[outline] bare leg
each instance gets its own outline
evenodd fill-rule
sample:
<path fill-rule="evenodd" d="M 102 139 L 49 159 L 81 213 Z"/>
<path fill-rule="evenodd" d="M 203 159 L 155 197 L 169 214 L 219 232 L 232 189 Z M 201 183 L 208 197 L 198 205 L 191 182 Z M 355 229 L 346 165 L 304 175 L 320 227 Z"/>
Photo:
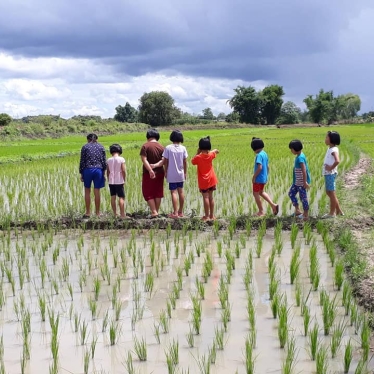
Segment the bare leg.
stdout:
<path fill-rule="evenodd" d="M 120 211 L 120 215 L 123 219 L 125 216 L 125 211 L 124 209 L 125 199 L 121 197 L 119 199 L 119 207 Z"/>
<path fill-rule="evenodd" d="M 184 189 L 182 188 L 178 188 L 179 202 L 179 208 L 178 213 L 183 213 L 184 204 L 185 198 L 184 193 Z"/>
<path fill-rule="evenodd" d="M 253 195 L 255 199 L 256 204 L 258 208 L 258 213 L 256 214 L 260 216 L 264 215 L 263 207 L 261 199 L 260 194 L 259 192 L 253 192 Z"/>
<path fill-rule="evenodd" d="M 160 208 L 161 200 L 163 199 L 159 198 L 155 198 L 155 203 L 157 214 L 158 214 Z"/>
<path fill-rule="evenodd" d="M 116 212 L 116 196 L 114 195 L 115 196 L 111 196 L 111 205 L 114 215 L 118 214 Z"/>
<path fill-rule="evenodd" d="M 211 219 L 215 219 L 214 212 L 214 205 L 215 207 L 213 196 L 213 191 L 209 191 L 209 211 L 210 209 L 209 218 Z"/>
<path fill-rule="evenodd" d="M 86 210 L 85 215 L 89 216 L 90 214 L 91 195 L 90 197 L 91 189 L 89 188 L 85 188 L 85 206 Z"/>
<path fill-rule="evenodd" d="M 173 209 L 173 214 L 176 215 L 178 214 L 178 192 L 175 188 L 175 190 L 171 190 L 171 197 Z"/>
<path fill-rule="evenodd" d="M 152 216 L 156 216 L 158 215 L 158 211 L 156 207 L 156 199 L 151 199 L 147 201 L 147 203 L 150 209 L 151 213 Z"/>
<path fill-rule="evenodd" d="M 202 193 L 203 199 L 204 211 L 204 215 L 203 219 L 208 219 L 209 217 L 210 205 L 209 196 L 209 192 L 205 192 L 207 193 Z"/>
<path fill-rule="evenodd" d="M 328 195 L 330 199 L 330 215 L 341 214 L 343 213 L 340 207 L 340 205 L 335 191 L 327 191 L 329 192 Z"/>
<path fill-rule="evenodd" d="M 294 208 L 295 206 L 295 214 L 296 216 L 302 214 L 301 209 L 300 211 L 299 205 L 295 205 Z"/>
<path fill-rule="evenodd" d="M 101 203 L 100 194 L 100 189 L 98 189 L 94 188 L 95 207 L 96 215 L 100 215 L 100 201 Z"/>
<path fill-rule="evenodd" d="M 262 191 L 259 193 L 262 198 L 270 205 L 274 214 L 275 214 L 277 206 L 277 204 L 276 204 L 272 201 L 270 197 L 265 191 Z"/>

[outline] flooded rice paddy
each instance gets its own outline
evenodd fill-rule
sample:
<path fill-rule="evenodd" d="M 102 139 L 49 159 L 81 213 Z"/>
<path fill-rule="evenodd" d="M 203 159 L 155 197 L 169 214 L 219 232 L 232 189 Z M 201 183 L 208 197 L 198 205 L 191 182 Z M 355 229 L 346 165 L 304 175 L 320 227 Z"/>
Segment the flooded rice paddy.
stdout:
<path fill-rule="evenodd" d="M 360 373 L 373 366 L 370 360 L 368 322 L 354 302 L 349 285 L 342 277 L 341 265 L 326 231 L 321 226 L 318 234 L 307 225 L 303 229 L 294 224 L 291 231 L 283 231 L 279 225 L 272 229 L 261 228 L 254 232 L 249 225 L 242 233 L 231 230 L 220 232 L 153 230 L 84 231 L 78 230 L 52 231 L 6 231 L 1 234 L 1 253 L 0 324 L 1 328 L 0 373 L 192 373 Z"/>

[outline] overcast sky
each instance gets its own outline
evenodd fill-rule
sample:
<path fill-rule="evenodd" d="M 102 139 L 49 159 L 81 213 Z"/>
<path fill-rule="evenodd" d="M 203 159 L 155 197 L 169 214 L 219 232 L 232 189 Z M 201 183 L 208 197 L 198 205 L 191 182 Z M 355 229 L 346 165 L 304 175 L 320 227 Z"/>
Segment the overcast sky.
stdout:
<path fill-rule="evenodd" d="M 0 0 L 0 111 L 16 117 L 39 114 L 59 114 L 66 118 L 78 114 L 94 114 L 112 118 L 116 106 L 128 102 L 137 108 L 139 97 L 145 92 L 160 90 L 169 92 L 184 111 L 199 113 L 206 107 L 211 107 L 214 113 L 231 112 L 226 101 L 233 96 L 233 89 L 239 85 L 252 85 L 259 89 L 269 84 L 283 85 L 286 95 L 285 99 L 295 101 L 300 107 L 306 95 L 317 93 L 319 89 L 332 90 L 337 94 L 352 92 L 360 95 L 363 111 L 374 110 L 374 86 L 373 82 L 374 64 L 374 0 L 135 0 Z"/>

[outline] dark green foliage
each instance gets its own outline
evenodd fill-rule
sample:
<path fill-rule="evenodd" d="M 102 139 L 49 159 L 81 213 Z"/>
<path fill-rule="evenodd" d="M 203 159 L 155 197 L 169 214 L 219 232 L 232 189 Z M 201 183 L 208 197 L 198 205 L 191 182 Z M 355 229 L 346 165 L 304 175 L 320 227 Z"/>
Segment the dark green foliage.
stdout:
<path fill-rule="evenodd" d="M 125 106 L 118 105 L 115 109 L 116 113 L 113 119 L 119 122 L 133 123 L 137 122 L 138 118 L 138 114 L 137 110 L 133 107 L 127 102 L 126 102 Z"/>
<path fill-rule="evenodd" d="M 12 119 L 8 114 L 4 113 L 0 113 L 0 126 L 7 126 L 12 120 Z"/>

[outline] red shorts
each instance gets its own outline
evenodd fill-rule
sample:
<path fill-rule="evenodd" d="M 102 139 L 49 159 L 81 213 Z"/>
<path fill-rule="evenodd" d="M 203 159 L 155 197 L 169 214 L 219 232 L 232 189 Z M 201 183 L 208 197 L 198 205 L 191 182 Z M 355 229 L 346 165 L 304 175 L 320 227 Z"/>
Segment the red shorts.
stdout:
<path fill-rule="evenodd" d="M 264 190 L 265 184 L 263 183 L 253 183 L 253 192 L 262 192 Z"/>
<path fill-rule="evenodd" d="M 164 187 L 164 173 L 156 173 L 154 179 L 151 179 L 149 173 L 144 173 L 142 179 L 142 190 L 143 196 L 145 200 L 146 201 L 158 198 L 163 198 L 164 196 L 163 185 Z"/>

